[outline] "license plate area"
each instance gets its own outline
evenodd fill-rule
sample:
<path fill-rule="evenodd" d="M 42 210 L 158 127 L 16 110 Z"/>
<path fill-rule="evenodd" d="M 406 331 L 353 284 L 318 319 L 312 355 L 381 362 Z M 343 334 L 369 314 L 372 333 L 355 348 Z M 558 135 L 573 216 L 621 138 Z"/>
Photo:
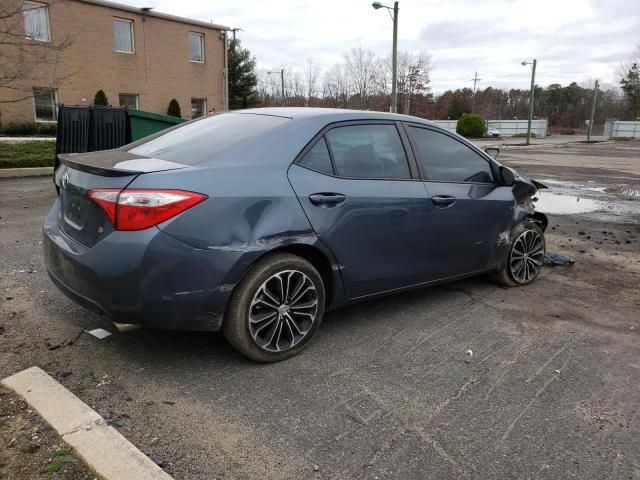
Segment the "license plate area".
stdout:
<path fill-rule="evenodd" d="M 70 190 L 63 190 L 61 195 L 64 220 L 67 224 L 77 230 L 81 230 L 85 225 L 90 207 L 90 202 L 82 195 L 69 189 Z"/>

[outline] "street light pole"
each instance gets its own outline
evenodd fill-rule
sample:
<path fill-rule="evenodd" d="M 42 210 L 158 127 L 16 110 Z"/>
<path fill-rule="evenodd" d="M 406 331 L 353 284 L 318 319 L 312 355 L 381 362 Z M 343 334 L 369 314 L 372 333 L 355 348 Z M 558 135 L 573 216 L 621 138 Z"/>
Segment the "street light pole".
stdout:
<path fill-rule="evenodd" d="M 393 36 L 392 59 L 392 81 L 391 104 L 391 109 L 392 113 L 397 113 L 397 42 L 398 20 L 398 13 L 399 9 L 398 2 L 394 2 L 393 25 Z"/>
<path fill-rule="evenodd" d="M 390 13 L 393 9 L 392 19 L 393 23 L 393 35 L 392 58 L 392 81 L 391 104 L 391 113 L 397 113 L 397 41 L 398 23 L 399 3 L 397 0 L 392 8 L 376 1 L 371 4 L 374 9 L 386 8 Z"/>
<path fill-rule="evenodd" d="M 592 131 L 596 106 L 597 97 L 598 91 L 598 80 L 595 80 L 594 92 L 593 96 L 591 112 L 588 130 L 587 142 L 590 142 Z"/>
<path fill-rule="evenodd" d="M 530 93 L 529 108 L 528 123 L 527 132 L 526 145 L 530 145 L 531 131 L 533 115 L 534 97 L 535 75 L 537 60 L 534 58 L 532 62 L 528 62 L 524 61 L 520 63 L 523 65 L 532 65 L 531 86 Z"/>

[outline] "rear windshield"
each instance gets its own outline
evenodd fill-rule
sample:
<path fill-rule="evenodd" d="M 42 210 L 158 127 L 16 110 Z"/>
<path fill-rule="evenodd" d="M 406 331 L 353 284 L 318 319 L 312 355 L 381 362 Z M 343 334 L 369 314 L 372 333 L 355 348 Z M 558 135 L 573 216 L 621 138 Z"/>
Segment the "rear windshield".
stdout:
<path fill-rule="evenodd" d="M 235 145 L 252 139 L 287 122 L 288 118 L 262 115 L 225 113 L 201 119 L 184 125 L 141 143 L 137 143 L 127 150 L 130 153 L 188 165 L 199 165 L 211 159 L 217 154 Z"/>

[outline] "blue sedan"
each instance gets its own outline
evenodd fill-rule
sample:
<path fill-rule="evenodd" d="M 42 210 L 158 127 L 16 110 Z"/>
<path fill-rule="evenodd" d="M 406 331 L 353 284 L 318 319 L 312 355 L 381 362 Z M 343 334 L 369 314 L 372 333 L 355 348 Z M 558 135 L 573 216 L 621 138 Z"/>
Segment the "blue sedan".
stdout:
<path fill-rule="evenodd" d="M 542 269 L 547 218 L 533 209 L 532 196 L 544 185 L 519 175 L 461 137 L 420 118 L 385 113 L 328 109 L 264 108 L 219 114 L 186 123 L 115 150 L 60 156 L 61 164 L 54 175 L 59 194 L 44 223 L 45 262 L 51 279 L 69 298 L 112 321 L 154 328 L 209 331 L 222 330 L 230 343 L 247 357 L 263 362 L 280 361 L 301 351 L 319 327 L 324 313 L 329 309 L 386 294 L 487 273 L 504 285 L 517 286 L 531 283 Z"/>

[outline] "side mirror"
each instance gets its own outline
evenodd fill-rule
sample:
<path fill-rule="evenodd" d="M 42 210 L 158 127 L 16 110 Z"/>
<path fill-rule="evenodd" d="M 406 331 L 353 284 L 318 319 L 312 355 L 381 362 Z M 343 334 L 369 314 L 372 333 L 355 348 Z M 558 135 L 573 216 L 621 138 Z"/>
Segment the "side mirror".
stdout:
<path fill-rule="evenodd" d="M 499 156 L 500 152 L 500 148 L 496 146 L 485 147 L 484 151 L 495 159 Z"/>
<path fill-rule="evenodd" d="M 515 182 L 516 175 L 515 171 L 510 168 L 504 166 L 500 166 L 500 174 L 501 180 L 503 185 L 508 186 L 513 186 Z"/>

